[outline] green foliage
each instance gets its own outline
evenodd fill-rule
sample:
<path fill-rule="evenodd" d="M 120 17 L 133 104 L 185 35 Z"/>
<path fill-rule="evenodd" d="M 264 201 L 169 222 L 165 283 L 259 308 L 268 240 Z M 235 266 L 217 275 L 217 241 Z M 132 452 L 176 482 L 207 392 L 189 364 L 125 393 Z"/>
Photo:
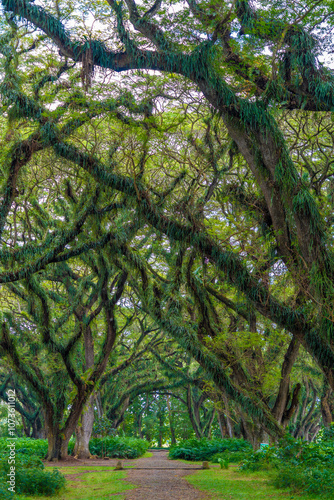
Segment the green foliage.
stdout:
<path fill-rule="evenodd" d="M 319 495 L 325 498 L 334 498 L 334 469 L 330 469 L 315 467 L 309 467 L 297 466 L 293 467 L 289 464 L 280 467 L 274 480 L 273 481 L 273 485 L 278 488 L 291 488 L 293 492 Z"/>
<path fill-rule="evenodd" d="M 44 459 L 46 457 L 48 449 L 48 443 L 47 439 L 18 438 L 15 442 L 16 443 L 15 454 L 16 452 L 16 457 L 20 457 L 20 460 L 24 461 L 25 460 L 28 462 L 29 457 L 32 457 L 32 460 L 40 459 Z M 8 452 L 6 447 L 8 443 L 7 438 L 0 438 L 0 457 Z M 72 454 L 74 447 L 75 443 L 75 439 L 71 438 L 69 442 L 68 449 L 68 453 Z"/>
<path fill-rule="evenodd" d="M 65 484 L 65 477 L 56 469 L 50 470 L 46 470 L 41 460 L 38 456 L 30 455 L 26 453 L 15 453 L 15 491 L 20 494 L 39 495 L 44 495 L 48 496 L 53 495 L 59 491 Z M 3 454 L 0 460 L 0 493 L 8 487 L 7 482 L 10 466 L 7 455 Z M 12 498 L 9 492 L 1 496 L 1 498 L 8 499 Z"/>
<path fill-rule="evenodd" d="M 251 444 L 242 439 L 220 439 L 210 440 L 206 438 L 200 439 L 192 439 L 184 441 L 177 445 L 172 447 L 169 452 L 169 457 L 172 459 L 182 459 L 196 461 L 211 460 L 214 455 L 227 451 L 230 452 L 237 452 L 243 450 L 251 449 Z"/>
<path fill-rule="evenodd" d="M 275 447 L 270 447 L 263 449 L 257 451 L 257 452 L 249 454 L 246 458 L 242 460 L 242 464 L 240 467 L 241 470 L 254 472 L 260 470 L 270 470 L 277 467 L 280 462 L 277 455 L 277 451 Z"/>
<path fill-rule="evenodd" d="M 40 469 L 40 470 L 44 469 L 44 464 L 38 456 L 19 453 L 15 453 L 15 467 L 18 469 Z M 10 463 L 9 465 L 7 456 L 2 456 L 0 460 L 0 472 L 7 474 L 9 471 Z"/>
<path fill-rule="evenodd" d="M 100 417 L 95 417 L 94 423 L 93 426 L 93 434 L 96 435 L 100 435 L 104 437 L 113 434 L 114 428 L 113 430 L 112 424 L 109 419 L 105 416 L 104 415 Z"/>
<path fill-rule="evenodd" d="M 48 448 L 48 443 L 46 439 L 18 438 L 15 442 L 16 448 L 15 446 L 16 455 L 18 454 L 30 456 L 35 456 L 41 458 L 45 458 Z M 6 453 L 8 441 L 7 438 L 0 438 L 0 448 L 2 453 Z"/>
<path fill-rule="evenodd" d="M 252 472 L 262 470 L 272 470 L 274 474 L 273 484 L 279 488 L 283 488 L 290 487 L 294 492 L 320 495 L 325 498 L 333 498 L 334 494 L 334 444 L 330 441 L 321 441 L 317 443 L 308 442 L 295 439 L 288 435 L 279 445 L 266 448 L 250 455 L 241 465 L 240 470 Z"/>
<path fill-rule="evenodd" d="M 333 421 L 329 427 L 327 427 L 323 428 L 319 433 L 319 440 L 322 442 L 334 441 L 334 424 Z"/>
<path fill-rule="evenodd" d="M 102 456 L 102 451 L 107 457 L 120 458 L 136 458 L 144 454 L 149 447 L 149 442 L 143 439 L 135 438 L 120 437 L 116 436 L 117 437 L 95 438 L 91 439 L 89 446 L 90 452 L 94 455 Z"/>
<path fill-rule="evenodd" d="M 55 469 L 51 471 L 36 469 L 16 469 L 16 489 L 19 494 L 38 495 L 43 495 L 50 496 L 55 494 L 65 486 L 66 480 L 59 470 Z"/>
<path fill-rule="evenodd" d="M 10 491 L 8 491 L 8 485 L 4 485 L 6 484 L 0 482 L 0 498 L 3 500 L 10 500 L 14 499 L 14 494 Z"/>
<path fill-rule="evenodd" d="M 53 412 L 52 419 L 61 429 L 70 409 L 79 416 L 81 388 L 89 393 L 102 375 L 97 369 L 92 380 L 83 369 L 82 327 L 92 321 L 94 332 L 101 332 L 101 317 L 85 315 L 77 332 L 72 336 L 75 309 L 97 301 L 94 311 L 108 311 L 104 293 L 120 270 L 130 271 L 127 288 L 165 335 L 172 336 L 202 367 L 211 381 L 271 434 L 284 435 L 264 401 L 273 393 L 266 378 L 262 387 L 253 392 L 253 380 L 263 380 L 261 371 L 279 373 L 270 345 L 261 333 L 269 320 L 275 328 L 304 337 L 301 342 L 323 369 L 334 366 L 332 313 L 333 289 L 332 215 L 331 189 L 327 181 L 333 177 L 330 140 L 325 169 L 303 164 L 306 158 L 316 159 L 313 151 L 299 147 L 298 142 L 310 143 L 302 126 L 292 127 L 298 139 L 290 149 L 274 109 L 333 111 L 333 76 L 317 64 L 318 43 L 309 30 L 306 13 L 284 8 L 284 16 L 271 7 L 263 11 L 246 0 L 234 2 L 229 14 L 220 10 L 205 15 L 196 9 L 196 36 L 186 28 L 187 6 L 161 31 L 154 25 L 146 42 L 148 15 L 141 18 L 126 12 L 124 3 L 113 2 L 114 42 L 106 46 L 103 31 L 110 34 L 109 22 L 84 40 L 68 27 L 76 25 L 74 15 L 56 2 L 56 10 L 47 2 L 3 0 L 3 8 L 11 14 L 3 28 L 1 48 L 4 73 L 0 90 L 9 133 L 3 138 L 2 175 L 0 218 L 2 283 L 16 283 L 2 291 L 5 315 L 1 348 L 15 368 Z M 121 72 L 136 69 L 179 74 L 203 91 L 230 131 L 234 145 L 227 165 L 227 143 L 222 122 L 215 131 L 217 141 L 210 140 L 210 126 L 204 136 L 198 119 L 189 108 L 189 123 L 177 132 L 182 137 L 187 126 L 193 135 L 188 145 L 171 138 L 171 127 L 163 141 L 176 146 L 169 156 L 160 152 L 161 136 L 152 113 L 158 96 L 182 95 L 181 103 L 198 102 L 195 92 L 191 99 L 171 86 L 161 93 L 156 76 L 142 86 L 138 74 L 133 77 L 137 89 L 133 96 L 115 89 L 115 98 L 103 99 L 104 92 L 112 96 L 110 84 L 92 85 L 94 66 Z M 238 221 L 235 233 L 226 208 L 215 202 L 215 187 L 230 187 L 228 206 L 234 205 L 235 192 L 229 179 L 236 177 L 249 195 L 233 219 Z M 227 319 L 232 310 L 249 323 L 254 308 L 259 332 L 244 336 L 239 325 L 233 342 L 226 342 Z M 141 136 L 135 133 L 137 154 L 127 150 L 137 93 L 145 95 L 146 108 L 136 109 L 144 116 Z M 212 444 L 195 447 L 185 444 L 171 453 L 204 460 L 223 449 Z M 24 31 L 23 17 L 54 40 L 60 50 L 49 54 L 49 43 L 40 48 L 41 40 Z M 268 450 L 250 459 L 250 466 L 268 467 L 280 458 L 275 450 Z M 222 38 L 222 18 L 227 25 L 238 18 L 240 33 Z M 163 169 L 151 181 L 152 165 L 168 165 L 171 187 L 167 187 Z M 95 357 L 103 367 L 102 352 L 107 361 L 106 346 L 112 344 L 96 336 L 93 341 L 102 354 Z M 165 438 L 167 411 L 159 409 L 159 443 Z M 84 92 L 77 89 L 76 65 L 81 63 Z M 69 178 L 77 196 L 68 187 L 65 198 L 61 191 L 62 177 Z M 271 46 L 272 62 L 265 55 L 263 42 Z M 157 51 L 138 51 L 148 43 L 156 46 Z M 259 227 L 267 227 L 267 242 L 260 237 Z M 48 180 L 48 194 L 35 178 Z M 183 176 L 176 175 L 181 164 L 190 170 Z M 168 7 L 160 16 L 164 23 L 169 23 Z M 175 259 L 175 242 L 180 242 L 180 258 Z M 121 312 L 112 324 L 106 316 L 106 325 L 121 323 Z M 172 248 L 168 257 L 157 246 Z M 141 236 L 146 237 L 145 250 L 139 244 Z M 178 199 L 177 188 L 181 190 L 188 195 Z M 63 55 L 74 63 L 63 65 Z M 277 273 L 280 259 L 284 265 L 283 271 Z M 44 150 L 53 151 L 45 162 Z M 246 161 L 235 158 L 240 151 Z M 113 299 L 114 306 L 120 297 L 118 292 Z M 128 18 L 135 28 L 128 30 Z M 50 173 L 43 163 L 52 164 Z M 170 160 L 179 154 L 182 161 Z M 149 243 L 153 231 L 155 243 Z M 110 406 L 110 415 L 118 412 Z M 101 126 L 94 119 L 101 116 Z M 92 195 L 97 182 L 100 188 Z"/>
<path fill-rule="evenodd" d="M 223 460 L 223 461 L 227 460 L 230 463 L 238 463 L 242 461 L 246 460 L 251 453 L 251 449 L 243 449 L 245 450 L 235 451 L 227 450 L 223 452 L 219 453 L 215 453 L 211 458 L 210 461 L 213 463 L 220 463 L 219 460 Z"/>
<path fill-rule="evenodd" d="M 228 459 L 218 458 L 217 461 L 220 465 L 221 469 L 228 469 L 229 463 Z"/>

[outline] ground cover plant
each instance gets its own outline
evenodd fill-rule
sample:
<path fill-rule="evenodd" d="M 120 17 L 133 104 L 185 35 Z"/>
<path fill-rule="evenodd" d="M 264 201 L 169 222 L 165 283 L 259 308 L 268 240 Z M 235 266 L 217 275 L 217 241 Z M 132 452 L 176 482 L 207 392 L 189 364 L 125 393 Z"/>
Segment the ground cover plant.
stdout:
<path fill-rule="evenodd" d="M 94 438 L 90 440 L 89 447 L 91 454 L 101 457 L 102 453 L 106 456 L 118 458 L 136 458 L 144 454 L 149 447 L 150 443 L 142 439 L 127 437 L 121 437 L 117 436 L 113 437 L 108 436 L 104 438 Z M 19 461 L 28 460 L 28 457 L 39 459 L 45 459 L 48 449 L 48 441 L 44 439 L 18 438 L 16 441 L 16 456 L 20 455 Z M 6 447 L 8 443 L 7 438 L 0 438 L 0 455 L 6 453 Z M 68 449 L 68 453 L 73 454 L 75 441 L 72 437 L 69 443 Z"/>
<path fill-rule="evenodd" d="M 132 459 L 137 458 L 145 453 L 149 447 L 150 443 L 147 441 L 142 439 L 127 437 L 108 437 L 104 438 L 94 438 L 90 440 L 89 447 L 91 454 L 100 457 L 103 455 L 112 458 L 127 458 Z"/>
<path fill-rule="evenodd" d="M 231 438 L 210 440 L 206 438 L 200 439 L 192 439 L 186 440 L 172 447 L 169 452 L 169 457 L 172 459 L 183 459 L 192 461 L 211 460 L 214 456 L 214 460 L 218 460 L 218 454 L 226 453 L 225 459 L 231 454 L 235 452 L 240 453 L 250 451 L 252 448 L 249 442 L 242 439 L 235 439 Z"/>
<path fill-rule="evenodd" d="M 48 448 L 48 443 L 46 439 L 17 438 L 15 441 L 15 451 L 20 454 L 30 456 L 35 456 L 43 459 L 46 456 Z M 7 448 L 8 438 L 0 438 L 0 454 L 3 454 Z"/>
<path fill-rule="evenodd" d="M 271 478 L 268 472 L 259 471 L 255 473 L 249 473 L 246 475 L 233 468 L 225 469 L 215 469 L 204 470 L 186 477 L 186 480 L 190 482 L 194 487 L 209 494 L 212 500 L 262 500 L 266 499 L 275 500 L 292 499 L 297 500 L 296 495 L 292 493 L 286 488 L 278 490 L 270 482 Z M 302 494 L 298 496 L 298 500 L 319 500 L 323 497 L 315 495 Z"/>
<path fill-rule="evenodd" d="M 244 472 L 269 471 L 272 473 L 272 484 L 278 488 L 284 488 L 289 487 L 294 492 L 318 495 L 322 498 L 334 498 L 334 445 L 333 441 L 308 442 L 288 436 L 278 444 L 280 445 L 269 447 L 251 454 L 245 459 L 239 469 Z"/>
<path fill-rule="evenodd" d="M 66 481 L 64 476 L 58 469 L 46 470 L 43 463 L 39 457 L 22 453 L 16 453 L 15 458 L 15 492 L 18 494 L 39 495 L 52 496 L 59 492 L 65 485 Z M 7 455 L 3 454 L 0 460 L 0 491 L 2 494 L 1 499 L 14 498 L 11 492 L 9 492 L 7 483 L 10 466 Z"/>
<path fill-rule="evenodd" d="M 236 451 L 226 450 L 222 452 L 216 453 L 210 457 L 210 462 L 215 463 L 220 463 L 220 461 L 226 461 L 229 463 L 238 463 L 242 461 L 247 460 L 248 456 L 252 453 L 251 449 L 246 448 L 239 451 Z"/>
<path fill-rule="evenodd" d="M 68 466 L 59 468 L 60 472 L 67 477 L 66 487 L 62 490 L 60 495 L 54 496 L 55 500 L 59 499 L 64 500 L 97 500 L 106 500 L 111 498 L 114 500 L 124 500 L 123 492 L 133 489 L 134 486 L 124 481 L 126 475 L 126 471 L 114 471 L 112 467 L 77 467 Z M 47 500 L 49 497 L 45 495 L 38 496 L 26 495 L 23 497 L 19 496 L 19 500 Z"/>

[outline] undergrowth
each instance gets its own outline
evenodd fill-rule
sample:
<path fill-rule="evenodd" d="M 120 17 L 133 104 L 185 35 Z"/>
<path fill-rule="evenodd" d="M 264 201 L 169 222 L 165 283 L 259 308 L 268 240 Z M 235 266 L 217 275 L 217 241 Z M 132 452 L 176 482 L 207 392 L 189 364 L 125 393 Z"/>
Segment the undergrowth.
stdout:
<path fill-rule="evenodd" d="M 210 440 L 206 438 L 200 439 L 190 439 L 182 442 L 172 447 L 169 452 L 169 457 L 172 459 L 183 459 L 191 461 L 205 461 L 212 460 L 213 457 L 220 458 L 222 453 L 225 453 L 224 458 L 229 458 L 229 454 L 237 452 L 241 455 L 245 452 L 252 450 L 251 444 L 242 439 L 218 439 Z M 220 455 L 216 457 L 217 453 Z"/>
<path fill-rule="evenodd" d="M 240 467 L 240 471 L 272 471 L 273 477 L 273 485 L 278 488 L 284 488 L 289 487 L 294 493 L 304 493 L 313 495 L 317 495 L 323 498 L 334 499 L 334 441 L 307 442 L 287 436 L 276 446 L 271 446 L 250 454 L 242 463 Z"/>

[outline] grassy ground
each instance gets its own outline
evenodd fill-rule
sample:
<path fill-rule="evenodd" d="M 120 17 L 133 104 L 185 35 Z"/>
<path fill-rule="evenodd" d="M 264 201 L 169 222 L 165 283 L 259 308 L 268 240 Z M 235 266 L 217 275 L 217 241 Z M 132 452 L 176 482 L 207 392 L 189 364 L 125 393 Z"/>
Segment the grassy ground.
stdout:
<path fill-rule="evenodd" d="M 113 500 L 124 500 L 122 493 L 135 487 L 127 482 L 123 481 L 127 475 L 126 471 L 113 471 L 113 467 L 85 467 L 89 472 L 82 473 L 83 467 L 59 467 L 59 470 L 66 475 L 68 481 L 66 487 L 62 492 L 55 496 L 50 497 L 40 496 L 19 496 L 20 500 L 100 500 L 109 500 L 111 495 Z"/>
<path fill-rule="evenodd" d="M 42 496 L 30 496 L 18 495 L 18 500 L 103 500 L 110 499 L 112 494 L 112 500 L 125 500 L 123 493 L 136 487 L 127 482 L 123 481 L 127 476 L 126 471 L 113 471 L 114 467 L 89 466 L 85 467 L 66 466 L 64 467 L 57 467 L 65 476 L 67 480 L 66 488 L 62 492 L 55 496 L 50 497 Z M 153 456 L 152 452 L 147 452 L 140 458 L 149 458 Z M 132 468 L 134 465 L 126 465 L 125 468 Z M 83 473 L 83 470 L 88 471 Z"/>
<path fill-rule="evenodd" d="M 197 489 L 207 492 L 213 500 L 288 500 L 292 499 L 299 500 L 320 500 L 320 497 L 292 494 L 287 490 L 278 490 L 269 484 L 270 475 L 264 472 L 254 473 L 240 473 L 233 466 L 226 470 L 211 464 L 211 468 L 207 470 L 201 470 L 185 478 Z M 136 486 L 124 481 L 127 475 L 126 471 L 114 471 L 111 466 L 99 467 L 90 466 L 84 467 L 75 467 L 67 466 L 58 468 L 67 478 L 67 486 L 62 492 L 52 497 L 38 496 L 19 496 L 18 500 L 110 500 L 124 500 L 124 493 Z M 185 462 L 192 463 L 198 466 L 200 462 Z M 149 452 L 143 456 L 151 456 Z"/>
<path fill-rule="evenodd" d="M 320 497 L 292 494 L 287 490 L 278 490 L 269 484 L 270 476 L 266 472 L 254 473 L 241 473 L 231 466 L 228 470 L 213 468 L 201 471 L 186 477 L 186 480 L 190 482 L 195 488 L 206 492 L 212 495 L 212 499 L 223 500 L 286 500 L 290 499 L 301 500 L 320 500 Z"/>

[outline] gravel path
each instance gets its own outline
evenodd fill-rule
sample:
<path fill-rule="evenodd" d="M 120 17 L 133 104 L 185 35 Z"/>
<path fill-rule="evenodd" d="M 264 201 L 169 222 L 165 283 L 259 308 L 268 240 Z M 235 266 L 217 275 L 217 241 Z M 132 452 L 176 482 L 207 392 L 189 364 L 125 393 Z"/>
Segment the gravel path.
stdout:
<path fill-rule="evenodd" d="M 193 465 L 175 461 L 168 460 L 166 451 L 153 451 L 153 456 L 149 458 L 141 458 L 131 462 L 135 469 L 127 469 L 127 481 L 138 486 L 138 488 L 125 493 L 126 500 L 210 500 L 208 496 L 197 490 L 183 478 L 201 468 L 200 465 Z M 127 465 L 126 460 L 123 463 Z"/>

